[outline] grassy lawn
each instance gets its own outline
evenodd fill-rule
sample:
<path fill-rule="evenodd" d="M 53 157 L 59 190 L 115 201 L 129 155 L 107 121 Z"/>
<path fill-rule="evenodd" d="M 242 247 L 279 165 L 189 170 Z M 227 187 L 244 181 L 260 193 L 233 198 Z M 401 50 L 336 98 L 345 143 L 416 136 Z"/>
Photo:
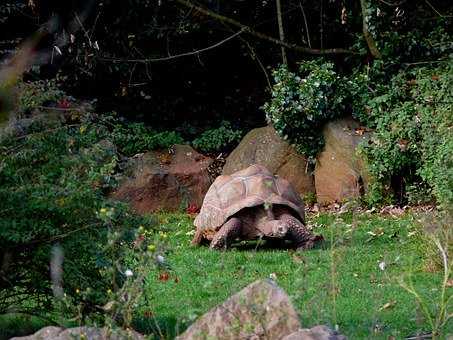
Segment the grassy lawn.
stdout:
<path fill-rule="evenodd" d="M 319 324 L 337 325 L 342 333 L 353 339 L 398 339 L 430 330 L 429 324 L 424 317 L 412 296 L 402 289 L 397 280 L 403 276 L 412 273 L 414 285 L 424 299 L 435 299 L 440 295 L 441 273 L 431 273 L 424 270 L 424 255 L 427 246 L 422 242 L 415 217 L 409 214 L 396 218 L 385 216 L 363 214 L 354 216 L 348 213 L 341 216 L 325 215 L 309 217 L 309 221 L 317 233 L 322 233 L 327 241 L 317 249 L 298 253 L 282 249 L 273 249 L 240 244 L 237 248 L 226 252 L 211 251 L 205 247 L 195 248 L 189 245 L 192 234 L 192 222 L 189 216 L 178 214 L 165 214 L 159 216 L 162 229 L 166 230 L 169 250 L 165 256 L 170 269 L 151 270 L 145 288 L 145 297 L 137 312 L 136 326 L 141 332 L 149 333 L 158 326 L 166 338 L 182 332 L 196 318 L 252 282 L 275 274 L 277 282 L 290 296 L 301 317 L 302 325 L 309 327 Z M 453 333 L 452 320 L 443 329 L 442 338 Z M 436 303 L 430 301 L 429 306 L 434 310 Z M 384 271 L 379 266 L 380 262 L 385 262 Z M 451 295 L 452 287 L 446 292 Z"/>
<path fill-rule="evenodd" d="M 211 251 L 206 247 L 193 247 L 189 244 L 193 234 L 192 219 L 186 214 L 162 214 L 158 216 L 160 228 L 166 233 L 160 238 L 166 240 L 165 266 L 160 269 L 151 269 L 145 285 L 143 298 L 135 313 L 135 329 L 146 334 L 161 334 L 158 338 L 171 338 L 184 331 L 196 318 L 255 280 L 274 276 L 277 282 L 290 296 L 299 313 L 303 327 L 311 327 L 318 324 L 337 325 L 340 331 L 351 339 L 402 339 L 408 336 L 430 331 L 430 326 L 413 297 L 400 286 L 399 280 L 411 274 L 416 289 L 434 314 L 439 299 L 442 276 L 440 271 L 433 273 L 426 270 L 426 256 L 429 245 L 423 239 L 415 215 L 407 214 L 397 218 L 375 214 L 343 215 L 323 214 L 319 216 L 309 216 L 308 222 L 316 232 L 324 235 L 326 241 L 316 249 L 300 252 L 241 243 L 228 252 Z M 46 325 L 45 321 L 32 317 L 11 316 L 0 318 L 0 339 L 6 339 L 13 335 L 28 334 Z M 440 339 L 444 339 L 453 334 L 453 323 L 451 319 L 443 329 Z M 448 288 L 447 293 L 451 297 L 453 288 Z"/>

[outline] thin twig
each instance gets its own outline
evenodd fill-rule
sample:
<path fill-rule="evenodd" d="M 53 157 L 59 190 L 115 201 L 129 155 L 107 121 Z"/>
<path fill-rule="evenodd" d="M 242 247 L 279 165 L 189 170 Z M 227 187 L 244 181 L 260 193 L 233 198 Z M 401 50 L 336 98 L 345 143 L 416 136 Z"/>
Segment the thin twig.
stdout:
<path fill-rule="evenodd" d="M 166 61 L 183 57 L 195 55 L 211 50 L 223 44 L 239 35 L 245 31 L 241 30 L 234 34 L 220 41 L 215 44 L 205 48 L 191 52 L 187 52 L 167 57 L 157 58 L 134 59 L 118 58 L 114 58 L 100 57 L 97 59 L 104 61 L 120 62 L 135 63 L 146 63 L 155 62 Z"/>
<path fill-rule="evenodd" d="M 323 0 L 319 0 L 321 1 L 320 8 L 320 46 L 322 50 L 323 48 Z"/>
<path fill-rule="evenodd" d="M 307 37 L 308 46 L 311 48 L 311 41 L 309 33 L 308 24 L 304 9 L 302 3 L 302 1 L 300 0 L 299 3 L 300 7 L 304 20 L 305 25 L 305 29 Z"/>
<path fill-rule="evenodd" d="M 272 85 L 267 71 L 256 52 L 253 48 L 249 43 L 248 41 L 241 37 L 240 36 L 240 40 L 246 45 L 250 52 L 250 57 L 257 62 L 260 68 L 263 72 L 265 76 L 269 91 L 272 92 Z"/>
<path fill-rule="evenodd" d="M 425 1 L 434 12 L 439 16 L 443 18 L 449 17 L 453 17 L 452 15 L 444 15 L 439 12 L 428 0 L 425 0 Z"/>
<path fill-rule="evenodd" d="M 298 45 L 285 42 L 262 33 L 254 30 L 250 27 L 243 24 L 235 20 L 225 16 L 219 14 L 208 9 L 198 6 L 186 0 L 175 0 L 180 4 L 187 7 L 192 8 L 197 11 L 205 15 L 224 23 L 240 28 L 246 33 L 254 36 L 262 40 L 265 40 L 278 45 L 286 47 L 286 48 L 308 54 L 318 55 L 335 54 L 359 54 L 353 51 L 341 48 L 319 49 L 315 49 L 304 47 Z"/>
<path fill-rule="evenodd" d="M 88 41 L 90 48 L 92 45 L 91 40 L 89 35 L 87 31 L 83 25 L 77 13 L 75 13 L 75 16 L 76 20 L 80 26 L 80 27 L 84 33 L 84 34 Z"/>
<path fill-rule="evenodd" d="M 407 1 L 408 0 L 403 0 L 395 3 L 391 3 L 387 1 L 383 0 L 378 0 L 381 2 L 389 6 L 396 7 L 401 5 Z"/>

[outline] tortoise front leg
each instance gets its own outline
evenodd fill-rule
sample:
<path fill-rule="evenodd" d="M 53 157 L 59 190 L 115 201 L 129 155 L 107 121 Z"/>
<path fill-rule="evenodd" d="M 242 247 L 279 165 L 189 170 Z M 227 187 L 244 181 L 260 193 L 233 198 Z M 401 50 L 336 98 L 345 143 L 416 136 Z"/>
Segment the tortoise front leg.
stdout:
<path fill-rule="evenodd" d="M 323 240 L 322 236 L 316 236 L 311 233 L 303 223 L 302 223 L 296 218 L 290 214 L 281 214 L 280 219 L 286 222 L 288 226 L 288 238 L 293 241 L 295 245 L 298 250 L 311 249 L 317 241 Z"/>
<path fill-rule="evenodd" d="M 194 237 L 191 242 L 193 244 L 191 245 L 196 245 L 196 246 L 200 245 L 203 240 L 203 233 L 201 229 L 197 227 Z"/>
<path fill-rule="evenodd" d="M 210 246 L 211 249 L 220 249 L 227 248 L 231 243 L 235 239 L 240 236 L 241 232 L 242 224 L 240 219 L 236 217 L 233 217 L 226 222 L 219 230 L 211 241 Z"/>

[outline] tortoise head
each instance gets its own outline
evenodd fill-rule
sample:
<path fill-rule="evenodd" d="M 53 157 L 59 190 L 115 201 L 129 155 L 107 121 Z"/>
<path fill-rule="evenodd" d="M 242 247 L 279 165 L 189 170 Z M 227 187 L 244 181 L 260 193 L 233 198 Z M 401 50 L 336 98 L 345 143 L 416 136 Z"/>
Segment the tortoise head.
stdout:
<path fill-rule="evenodd" d="M 263 226 L 264 232 L 267 237 L 278 238 L 285 238 L 286 235 L 288 231 L 288 227 L 287 223 L 281 220 L 272 220 L 265 222 L 265 225 Z"/>

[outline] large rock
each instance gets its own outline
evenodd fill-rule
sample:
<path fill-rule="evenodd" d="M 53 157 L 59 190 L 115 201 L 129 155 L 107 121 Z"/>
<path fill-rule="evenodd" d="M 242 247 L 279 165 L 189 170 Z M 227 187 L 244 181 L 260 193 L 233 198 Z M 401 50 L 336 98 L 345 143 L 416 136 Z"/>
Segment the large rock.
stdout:
<path fill-rule="evenodd" d="M 302 329 L 285 337 L 281 340 L 346 340 L 346 337 L 337 333 L 337 332 L 332 330 L 326 326 L 322 325 L 318 325 L 309 329 Z"/>
<path fill-rule="evenodd" d="M 369 133 L 359 126 L 361 125 L 351 118 L 344 118 L 329 123 L 324 127 L 323 132 L 325 140 L 325 148 L 318 157 L 315 169 L 315 183 L 317 199 L 319 203 L 324 204 L 335 202 L 341 202 L 348 199 L 358 197 L 367 189 L 368 179 L 365 163 L 357 154 L 357 146 L 363 141 L 369 139 Z"/>
<path fill-rule="evenodd" d="M 300 326 L 297 313 L 291 303 L 285 292 L 272 281 L 267 280 L 265 281 L 257 281 L 251 284 L 238 293 L 232 296 L 221 305 L 214 308 L 199 319 L 177 338 L 180 340 L 199 339 L 281 339 L 285 336 L 295 332 L 299 330 Z"/>
<path fill-rule="evenodd" d="M 173 211 L 183 208 L 187 208 L 188 205 L 200 207 L 204 197 L 212 181 L 207 170 L 213 160 L 198 153 L 187 145 L 174 145 L 172 153 L 160 151 L 151 151 L 137 157 L 132 158 L 127 166 L 126 175 L 119 187 L 113 194 L 114 198 L 128 202 L 139 213 L 147 213 L 160 210 Z"/>
<path fill-rule="evenodd" d="M 314 182 L 312 174 L 307 172 L 307 162 L 306 158 L 298 153 L 295 148 L 279 137 L 273 127 L 269 126 L 251 130 L 243 139 L 236 149 L 230 154 L 223 169 L 223 174 L 228 175 L 245 168 L 253 164 L 259 164 L 264 166 L 271 172 L 288 180 L 300 194 L 304 194 L 308 192 L 315 192 Z"/>
<path fill-rule="evenodd" d="M 70 328 L 66 329 L 60 327 L 48 326 L 29 336 L 21 337 L 14 337 L 9 340 L 69 340 L 77 339 L 98 340 L 140 340 L 145 339 L 144 336 L 132 330 L 109 330 L 105 328 L 85 327 Z"/>

